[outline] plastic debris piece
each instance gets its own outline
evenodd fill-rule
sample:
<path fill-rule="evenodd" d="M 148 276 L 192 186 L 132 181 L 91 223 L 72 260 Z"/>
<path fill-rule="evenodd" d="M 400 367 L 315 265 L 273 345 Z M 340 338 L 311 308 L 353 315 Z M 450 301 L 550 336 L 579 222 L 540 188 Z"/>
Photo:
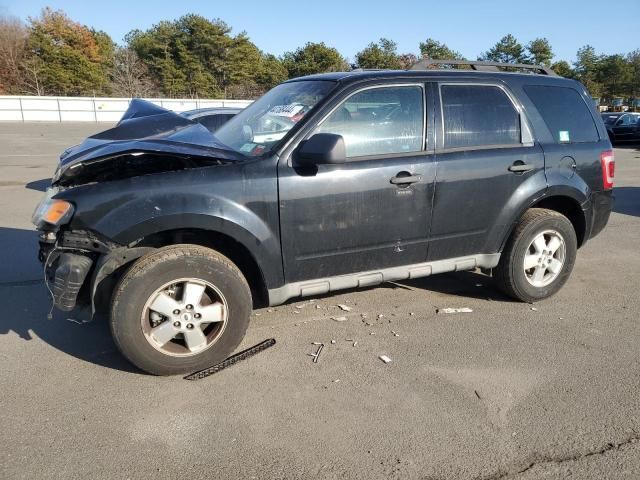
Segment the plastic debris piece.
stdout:
<path fill-rule="evenodd" d="M 295 308 L 297 309 L 301 309 L 305 307 L 307 305 L 302 304 L 300 305 L 296 305 Z"/>
<path fill-rule="evenodd" d="M 399 334 L 397 332 L 393 331 L 390 332 L 396 337 L 399 337 Z"/>
<path fill-rule="evenodd" d="M 464 307 L 460 308 L 440 308 L 436 309 L 437 313 L 443 313 L 447 314 L 458 313 L 471 313 L 474 311 L 470 308 Z"/>
<path fill-rule="evenodd" d="M 337 306 L 342 310 L 348 312 L 352 310 L 352 308 L 346 305 L 342 304 L 338 304 Z"/>
<path fill-rule="evenodd" d="M 384 355 L 380 355 L 379 358 L 381 360 L 386 364 L 390 363 L 392 361 L 388 356 Z"/>
<path fill-rule="evenodd" d="M 359 344 L 358 343 L 357 341 L 354 341 L 352 346 L 355 347 Z"/>
<path fill-rule="evenodd" d="M 410 312 L 409 314 L 410 316 L 414 316 L 416 314 L 414 312 Z"/>
<path fill-rule="evenodd" d="M 313 358 L 313 363 L 317 363 L 318 361 L 318 359 L 324 347 L 324 344 L 321 343 L 318 347 L 318 348 L 315 354 L 311 354 L 311 355 Z"/>
<path fill-rule="evenodd" d="M 336 340 L 334 339 L 332 339 L 330 343 L 332 344 L 336 344 Z"/>
<path fill-rule="evenodd" d="M 316 305 L 315 307 L 316 309 L 320 309 L 322 307 L 320 305 Z"/>
<path fill-rule="evenodd" d="M 322 345 L 322 342 L 312 342 L 312 345 Z"/>
<path fill-rule="evenodd" d="M 271 338 L 232 356 L 220 363 L 188 375 L 182 378 L 186 380 L 198 380 L 209 376 L 250 357 L 276 344 L 276 339 Z"/>
<path fill-rule="evenodd" d="M 534 307 L 529 308 L 533 311 L 536 311 L 539 310 L 535 307 Z"/>
<path fill-rule="evenodd" d="M 337 322 L 342 322 L 347 320 L 347 317 L 345 316 L 340 316 L 336 317 L 331 317 L 331 319 Z"/>

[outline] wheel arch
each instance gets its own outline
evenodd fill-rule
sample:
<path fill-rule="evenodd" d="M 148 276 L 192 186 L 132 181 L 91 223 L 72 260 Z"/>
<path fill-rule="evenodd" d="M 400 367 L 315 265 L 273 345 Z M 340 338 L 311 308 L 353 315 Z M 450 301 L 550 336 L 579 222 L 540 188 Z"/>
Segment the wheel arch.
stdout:
<path fill-rule="evenodd" d="M 251 250 L 243 243 L 229 234 L 218 231 L 195 228 L 177 228 L 154 232 L 142 238 L 136 246 L 156 248 L 177 244 L 192 244 L 210 248 L 229 258 L 242 272 L 250 287 L 255 307 L 267 306 L 268 301 L 267 284 L 264 273 L 257 258 Z"/>
<path fill-rule="evenodd" d="M 178 227 L 167 229 L 154 229 L 136 240 L 132 246 L 118 248 L 103 257 L 94 269 L 91 288 L 93 305 L 108 305 L 111 294 L 119 277 L 140 257 L 158 248 L 175 244 L 192 244 L 207 247 L 217 251 L 231 260 L 238 267 L 245 277 L 250 287 L 255 308 L 267 306 L 269 284 L 263 268 L 260 263 L 260 257 L 242 241 L 226 232 L 190 227 Z"/>
<path fill-rule="evenodd" d="M 571 191 L 574 189 L 562 189 L 557 191 L 549 190 L 543 195 L 533 198 L 516 214 L 507 231 L 501 240 L 499 251 L 503 251 L 506 244 L 524 213 L 532 208 L 542 208 L 551 210 L 559 213 L 568 218 L 574 228 L 579 248 L 583 245 L 587 238 L 587 231 L 588 219 L 583 205 L 586 200 L 579 191 Z"/>

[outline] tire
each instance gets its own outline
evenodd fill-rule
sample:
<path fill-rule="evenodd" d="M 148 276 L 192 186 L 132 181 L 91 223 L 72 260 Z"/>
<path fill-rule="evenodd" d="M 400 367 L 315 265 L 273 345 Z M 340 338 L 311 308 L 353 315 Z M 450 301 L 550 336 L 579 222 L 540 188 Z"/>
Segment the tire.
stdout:
<path fill-rule="evenodd" d="M 507 295 L 524 302 L 530 303 L 550 297 L 559 291 L 569 277 L 574 266 L 577 250 L 577 240 L 575 231 L 570 221 L 560 213 L 548 209 L 532 208 L 523 215 L 508 241 L 495 272 L 496 285 Z M 525 269 L 528 265 L 532 268 Z"/>
<path fill-rule="evenodd" d="M 115 288 L 111 305 L 110 325 L 113 338 L 118 348 L 129 361 L 146 372 L 157 375 L 170 375 L 190 373 L 216 364 L 226 359 L 242 341 L 248 326 L 252 305 L 250 289 L 242 273 L 228 258 L 208 248 L 187 244 L 164 247 L 142 257 L 126 272 Z"/>

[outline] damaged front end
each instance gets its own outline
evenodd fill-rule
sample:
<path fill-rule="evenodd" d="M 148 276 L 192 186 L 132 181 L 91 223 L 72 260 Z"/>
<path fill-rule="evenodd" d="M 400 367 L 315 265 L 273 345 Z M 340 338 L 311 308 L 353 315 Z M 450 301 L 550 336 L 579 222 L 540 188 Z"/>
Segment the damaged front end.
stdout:
<path fill-rule="evenodd" d="M 102 280 L 122 265 L 135 259 L 147 252 L 151 248 L 120 244 L 102 236 L 91 228 L 92 221 L 74 218 L 76 207 L 72 189 L 83 186 L 84 196 L 92 185 L 138 177 L 226 164 L 240 160 L 241 155 L 221 144 L 210 131 L 200 124 L 145 101 L 134 99 L 118 124 L 114 127 L 90 137 L 77 146 L 69 148 L 62 154 L 50 187 L 33 214 L 32 222 L 40 232 L 39 260 L 44 264 L 45 276 L 53 296 L 55 306 L 64 311 L 72 311 L 81 296 L 93 306 L 97 288 Z"/>

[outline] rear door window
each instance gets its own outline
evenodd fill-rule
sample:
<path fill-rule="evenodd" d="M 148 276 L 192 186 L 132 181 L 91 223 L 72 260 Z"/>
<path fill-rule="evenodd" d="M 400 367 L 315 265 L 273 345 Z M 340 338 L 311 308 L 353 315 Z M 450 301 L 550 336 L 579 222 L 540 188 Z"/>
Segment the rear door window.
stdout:
<path fill-rule="evenodd" d="M 599 138 L 598 132 L 590 110 L 580 94 L 572 88 L 540 85 L 526 85 L 524 90 L 536 107 L 556 141 L 562 143 L 598 142 Z"/>
<path fill-rule="evenodd" d="M 498 87 L 486 85 L 441 85 L 441 91 L 444 137 L 444 149 L 517 145 L 521 144 L 521 130 L 519 114 L 511 101 L 504 91 Z"/>

